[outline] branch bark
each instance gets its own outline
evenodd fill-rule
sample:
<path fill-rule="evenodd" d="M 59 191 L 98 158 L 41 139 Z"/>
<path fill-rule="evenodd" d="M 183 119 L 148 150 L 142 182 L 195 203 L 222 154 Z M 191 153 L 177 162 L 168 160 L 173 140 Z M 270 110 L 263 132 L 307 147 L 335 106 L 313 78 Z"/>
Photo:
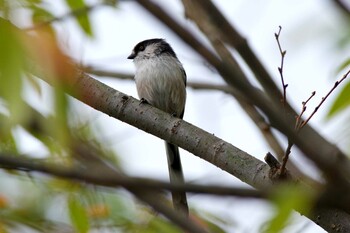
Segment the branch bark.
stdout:
<path fill-rule="evenodd" d="M 330 143 L 321 136 L 314 129 L 309 126 L 304 127 L 298 135 L 294 128 L 296 112 L 290 108 L 286 117 L 284 117 L 279 101 L 269 97 L 245 81 L 240 72 L 228 64 L 226 59 L 220 59 L 208 49 L 191 33 L 183 27 L 160 7 L 151 1 L 145 0 L 138 0 L 138 3 L 172 30 L 186 43 L 189 45 L 210 64 L 215 67 L 227 83 L 239 90 L 259 108 L 268 118 L 272 126 L 279 130 L 293 141 L 301 149 L 305 156 L 312 160 L 326 175 L 331 182 L 335 180 L 350 189 L 350 162 L 342 151 L 338 148 Z M 268 76 L 264 76 L 263 80 L 265 80 L 272 93 L 278 93 L 272 89 L 274 85 L 271 84 L 272 81 L 266 80 Z M 200 9 L 202 1 L 192 1 L 198 4 L 197 7 Z M 277 96 L 277 94 L 273 94 L 272 96 Z M 314 147 L 316 143 L 318 146 Z"/>
<path fill-rule="evenodd" d="M 242 108 L 254 123 L 260 131 L 262 135 L 268 144 L 272 149 L 277 157 L 281 160 L 284 154 L 284 150 L 276 137 L 273 133 L 270 124 L 266 120 L 262 114 L 247 100 L 245 98 L 241 93 L 230 86 L 226 85 L 217 85 L 208 83 L 198 82 L 194 82 L 188 81 L 187 86 L 195 90 L 204 90 L 221 91 L 234 97 L 239 103 Z M 82 68 L 86 72 L 90 74 L 102 77 L 108 77 L 117 78 L 123 80 L 134 80 L 134 75 L 127 73 L 121 72 L 105 71 L 107 70 L 96 69 L 91 66 L 86 66 Z M 291 161 L 287 164 L 287 168 L 297 177 L 300 178 L 308 184 L 315 187 L 319 185 L 319 182 L 315 180 L 308 176 L 304 173 Z"/>
<path fill-rule="evenodd" d="M 209 133 L 189 123 L 165 113 L 160 110 L 149 105 L 140 103 L 139 101 L 104 84 L 92 78 L 83 72 L 79 70 L 75 76 L 70 78 L 67 84 L 69 86 L 68 93 L 82 102 L 110 116 L 132 125 L 140 129 L 179 146 L 186 150 L 235 176 L 244 182 L 260 190 L 267 190 L 273 188 L 274 184 L 269 178 L 269 168 L 266 164 L 236 147 Z M 346 213 L 340 210 L 329 208 L 316 208 L 312 215 L 308 215 L 309 218 L 330 232 L 337 232 L 333 230 L 334 224 L 346 230 L 342 232 L 350 231 L 350 223 L 348 220 L 350 216 Z M 49 79 L 42 78 L 55 87 L 55 82 Z M 334 216 L 331 218 L 326 218 L 322 216 Z"/>

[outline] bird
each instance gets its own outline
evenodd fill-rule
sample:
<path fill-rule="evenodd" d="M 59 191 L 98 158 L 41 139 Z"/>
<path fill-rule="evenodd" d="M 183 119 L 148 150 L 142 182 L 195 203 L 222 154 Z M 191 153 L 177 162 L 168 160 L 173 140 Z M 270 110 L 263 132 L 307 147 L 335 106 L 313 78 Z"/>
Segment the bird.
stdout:
<path fill-rule="evenodd" d="M 133 49 L 127 59 L 132 59 L 136 69 L 134 77 L 138 94 L 141 101 L 149 104 L 174 116 L 183 119 L 186 100 L 186 85 L 187 77 L 184 69 L 176 54 L 170 45 L 165 39 L 157 38 L 144 40 L 138 43 Z M 178 146 L 165 141 L 165 145 L 167 158 L 170 182 L 172 184 L 184 184 L 184 178 L 179 150 Z M 172 191 L 172 200 L 174 209 L 185 216 L 188 216 L 188 208 L 186 192 Z"/>

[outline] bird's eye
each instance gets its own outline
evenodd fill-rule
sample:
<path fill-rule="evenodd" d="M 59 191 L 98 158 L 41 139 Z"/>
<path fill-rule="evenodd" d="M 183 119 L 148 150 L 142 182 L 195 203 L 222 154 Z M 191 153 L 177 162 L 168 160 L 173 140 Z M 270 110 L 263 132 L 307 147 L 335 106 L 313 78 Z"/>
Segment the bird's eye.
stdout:
<path fill-rule="evenodd" d="M 139 51 L 142 51 L 146 48 L 144 46 L 140 46 L 139 49 Z"/>

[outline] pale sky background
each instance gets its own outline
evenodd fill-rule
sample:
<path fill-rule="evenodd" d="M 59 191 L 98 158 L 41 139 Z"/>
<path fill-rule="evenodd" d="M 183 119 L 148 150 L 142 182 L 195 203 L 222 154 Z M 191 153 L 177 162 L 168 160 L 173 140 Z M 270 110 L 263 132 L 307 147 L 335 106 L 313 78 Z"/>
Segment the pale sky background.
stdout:
<path fill-rule="evenodd" d="M 338 50 L 333 37 L 339 38 L 343 31 L 339 12 L 330 1 L 322 0 L 295 1 L 279 0 L 240 0 L 232 1 L 216 0 L 216 4 L 249 42 L 253 49 L 266 66 L 275 79 L 279 84 L 279 75 L 277 69 L 280 63 L 280 56 L 274 36 L 280 24 L 283 28 L 280 40 L 283 48 L 287 50 L 284 73 L 286 81 L 289 85 L 287 95 L 289 100 L 299 111 L 302 101 L 306 100 L 314 89 L 318 93 L 309 106 L 309 111 L 317 105 L 322 97 L 333 85 L 336 75 L 335 71 L 337 66 L 346 59 L 349 51 Z M 84 36 L 73 20 L 67 20 L 62 25 L 56 24 L 63 46 L 78 60 L 85 64 L 108 70 L 134 72 L 132 61 L 126 59 L 136 43 L 148 38 L 164 38 L 171 44 L 185 68 L 189 81 L 199 81 L 224 84 L 223 80 L 214 72 L 205 67 L 197 55 L 175 35 L 153 17 L 132 1 L 121 1 L 117 9 L 103 7 L 91 13 L 95 39 L 89 39 Z M 194 91 L 188 88 L 188 97 L 184 119 L 189 122 L 231 143 L 237 147 L 262 160 L 269 149 L 257 130 L 231 96 L 215 91 Z M 168 180 L 168 175 L 163 141 L 155 137 L 96 111 L 75 101 L 76 108 L 90 118 L 91 123 L 100 128 L 101 136 L 106 143 L 117 152 L 127 172 L 132 175 Z M 234 223 L 235 232 L 259 232 L 259 227 L 272 216 L 274 207 L 261 201 L 217 197 L 213 198 L 197 195 L 189 195 L 189 206 L 210 211 Z M 248 186 L 237 179 L 223 171 L 183 150 L 181 152 L 184 173 L 187 181 L 194 181 L 199 183 L 226 184 L 237 186 Z M 332 101 L 330 99 L 312 120 L 311 124 L 321 131 L 323 135 L 336 144 L 346 148 L 337 135 L 337 124 L 325 122 L 324 115 Z M 296 213 L 292 224 L 283 232 L 292 233 L 306 227 L 302 232 L 326 232 L 297 213 Z M 182 19 L 183 9 L 177 0 L 157 1 L 194 32 L 198 32 L 193 23 Z M 136 89 L 133 82 L 105 78 L 100 80 L 118 90 L 132 96 L 137 97 Z M 308 173 L 317 176 L 311 164 L 296 154 L 292 154 L 293 159 Z M 52 6 L 57 15 L 61 15 L 68 10 L 58 2 L 51 2 Z M 24 146 L 23 150 L 34 150 L 38 145 L 31 143 L 32 147 Z M 34 104 L 36 98 L 29 93 Z M 47 106 L 40 106 L 44 111 Z"/>

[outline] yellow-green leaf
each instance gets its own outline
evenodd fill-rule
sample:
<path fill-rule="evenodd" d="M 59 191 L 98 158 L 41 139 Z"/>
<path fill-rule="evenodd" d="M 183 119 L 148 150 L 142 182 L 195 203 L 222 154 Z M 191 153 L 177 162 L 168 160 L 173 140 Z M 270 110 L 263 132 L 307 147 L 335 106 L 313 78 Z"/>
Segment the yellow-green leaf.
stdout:
<path fill-rule="evenodd" d="M 70 196 L 68 200 L 68 205 L 70 221 L 78 233 L 87 233 L 89 229 L 89 222 L 86 210 L 80 201 L 80 199 L 73 196 Z"/>
<path fill-rule="evenodd" d="M 272 199 L 276 206 L 276 213 L 274 217 L 268 222 L 267 227 L 262 232 L 273 232 L 277 233 L 282 231 L 287 225 L 293 211 L 296 210 L 303 212 L 305 214 L 309 209 L 312 204 L 312 196 L 308 193 L 304 192 L 297 187 L 289 185 L 279 187 L 278 191 Z"/>
<path fill-rule="evenodd" d="M 335 100 L 328 113 L 327 117 L 330 118 L 341 112 L 343 110 L 350 106 L 350 82 L 348 82 L 343 88 Z"/>
<path fill-rule="evenodd" d="M 70 7 L 71 11 L 74 11 L 75 13 L 76 14 L 72 14 L 76 17 L 76 19 L 81 28 L 85 33 L 85 34 L 89 36 L 93 36 L 92 28 L 91 25 L 88 13 L 89 9 L 89 7 L 85 4 L 84 0 L 66 0 L 67 5 Z"/>
<path fill-rule="evenodd" d="M 17 30 L 12 26 L 10 22 L 0 18 L 0 77 L 0 98 L 3 98 L 7 104 L 11 116 L 9 119 L 11 120 L 10 125 L 20 122 L 26 116 L 23 112 L 22 87 L 22 79 L 23 71 L 25 64 L 26 55 L 18 34 Z"/>

